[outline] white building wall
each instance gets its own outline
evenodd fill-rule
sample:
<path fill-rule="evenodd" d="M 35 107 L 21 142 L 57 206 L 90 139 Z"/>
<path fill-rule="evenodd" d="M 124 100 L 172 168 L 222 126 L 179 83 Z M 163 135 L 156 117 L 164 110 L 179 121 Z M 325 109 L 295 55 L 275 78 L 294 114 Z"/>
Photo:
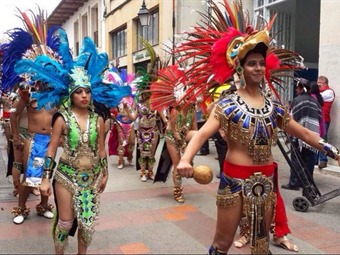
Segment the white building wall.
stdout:
<path fill-rule="evenodd" d="M 340 149 L 340 137 L 339 133 L 340 127 L 340 33 L 337 32 L 337 27 L 340 23 L 340 1 L 336 0 L 322 0 L 321 3 L 320 26 L 320 40 L 319 71 L 319 75 L 326 76 L 329 80 L 329 84 L 336 94 L 336 98 L 333 104 L 331 114 L 331 125 L 329 130 L 328 141 Z"/>
<path fill-rule="evenodd" d="M 105 45 L 102 44 L 106 42 L 105 41 L 103 35 L 104 28 L 105 22 L 104 24 L 103 14 L 104 8 L 102 0 L 90 0 L 87 2 L 74 13 L 74 15 L 69 18 L 62 26 L 66 31 L 68 35 L 69 43 L 70 47 L 73 52 L 76 39 L 75 41 L 74 34 L 75 36 L 74 29 L 74 22 L 78 21 L 80 48 L 83 37 L 82 27 L 82 17 L 87 13 L 87 30 L 89 35 L 93 30 L 91 24 L 91 16 L 90 12 L 91 8 L 97 4 L 98 8 L 98 50 L 101 51 L 105 49 Z"/>

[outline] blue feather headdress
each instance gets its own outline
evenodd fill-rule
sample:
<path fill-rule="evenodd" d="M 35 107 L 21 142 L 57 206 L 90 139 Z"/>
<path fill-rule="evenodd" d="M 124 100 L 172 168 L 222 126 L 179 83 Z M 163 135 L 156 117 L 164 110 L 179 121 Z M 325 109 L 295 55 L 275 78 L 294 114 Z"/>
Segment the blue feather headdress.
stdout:
<path fill-rule="evenodd" d="M 48 108 L 61 105 L 70 110 L 70 96 L 78 87 L 90 87 L 92 94 L 92 100 L 103 104 L 109 108 L 117 106 L 122 98 L 131 95 L 131 88 L 128 86 L 121 86 L 115 83 L 103 83 L 103 73 L 106 69 L 108 65 L 108 58 L 106 53 L 98 53 L 95 45 L 91 38 L 87 37 L 84 38 L 82 48 L 78 58 L 74 61 L 69 50 L 66 32 L 58 29 L 60 38 L 57 51 L 62 61 L 57 61 L 45 55 L 39 56 L 35 59 L 23 59 L 18 62 L 15 67 L 15 71 L 19 74 L 28 74 L 34 80 L 47 84 L 45 89 L 32 94 L 32 97 L 36 99 L 38 103 L 38 108 Z"/>
<path fill-rule="evenodd" d="M 59 38 L 54 33 L 60 28 L 55 26 L 47 30 L 46 17 L 46 13 L 38 8 L 38 14 L 34 14 L 31 10 L 31 18 L 29 18 L 26 12 L 22 12 L 18 9 L 19 14 L 18 16 L 24 23 L 26 30 L 19 28 L 15 28 L 6 32 L 9 37 L 9 42 L 2 45 L 0 50 L 3 52 L 3 80 L 1 86 L 3 91 L 7 92 L 13 90 L 17 84 L 18 84 L 24 79 L 13 69 L 17 62 L 23 58 L 29 58 L 33 59 L 39 55 L 43 54 L 48 55 L 54 59 L 58 59 L 58 55 L 56 54 L 56 50 L 59 46 Z"/>

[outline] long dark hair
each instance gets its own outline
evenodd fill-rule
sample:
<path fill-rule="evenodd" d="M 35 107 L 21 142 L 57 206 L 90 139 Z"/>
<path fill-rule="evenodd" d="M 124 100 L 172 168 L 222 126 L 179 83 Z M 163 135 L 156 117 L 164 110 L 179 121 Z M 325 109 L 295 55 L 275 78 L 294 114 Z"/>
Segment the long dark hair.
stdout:
<path fill-rule="evenodd" d="M 315 81 L 314 81 L 312 82 L 311 83 L 311 94 L 314 94 L 316 96 L 317 100 L 322 107 L 324 103 L 324 101 L 320 93 L 319 87 Z"/>

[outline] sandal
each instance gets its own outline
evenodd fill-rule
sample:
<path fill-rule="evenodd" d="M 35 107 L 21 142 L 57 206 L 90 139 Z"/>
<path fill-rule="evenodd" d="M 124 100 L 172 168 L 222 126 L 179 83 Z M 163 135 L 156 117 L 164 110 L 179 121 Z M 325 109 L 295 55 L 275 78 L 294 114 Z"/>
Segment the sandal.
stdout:
<path fill-rule="evenodd" d="M 245 246 L 249 243 L 249 238 L 245 236 L 242 236 L 241 238 L 235 241 L 234 242 L 234 247 L 239 248 L 241 248 Z"/>
<path fill-rule="evenodd" d="M 294 244 L 288 240 L 287 236 L 285 236 L 278 238 L 274 238 L 273 242 L 274 242 L 275 245 L 280 247 L 289 251 L 298 252 L 298 249 L 297 245 Z"/>

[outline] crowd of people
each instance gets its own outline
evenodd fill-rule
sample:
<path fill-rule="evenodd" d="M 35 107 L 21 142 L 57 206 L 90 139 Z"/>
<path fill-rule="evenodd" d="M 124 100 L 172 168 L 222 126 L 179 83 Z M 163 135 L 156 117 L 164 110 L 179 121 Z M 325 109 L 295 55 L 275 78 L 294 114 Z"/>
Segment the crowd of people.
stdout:
<path fill-rule="evenodd" d="M 319 76 L 314 84 L 303 78 L 295 78 L 297 95 L 288 109 L 283 105 L 274 86 L 271 74 L 278 70 L 291 70 L 303 68 L 302 57 L 287 50 L 284 60 L 271 46 L 270 25 L 261 25 L 255 30 L 248 24 L 243 30 L 237 25 L 237 21 L 227 5 L 226 12 L 231 20 L 217 20 L 208 28 L 198 26 L 188 33 L 188 40 L 177 47 L 174 52 L 204 59 L 192 66 L 180 67 L 188 62 L 186 57 L 177 59 L 178 65 L 168 66 L 156 66 L 154 61 L 151 69 L 137 75 L 128 75 L 125 69 L 114 66 L 108 67 L 107 53 L 99 53 L 91 37 L 84 38 L 82 48 L 78 56 L 72 56 L 65 31 L 54 27 L 49 33 L 37 35 L 36 31 L 47 31 L 47 27 L 36 29 L 26 25 L 27 30 L 16 28 L 9 32 L 11 40 L 2 46 L 2 82 L 1 86 L 2 124 L 7 141 L 9 169 L 7 173 L 13 176 L 13 195 L 18 196 L 18 205 L 13 208 L 14 224 L 23 224 L 31 210 L 26 206 L 27 198 L 33 189 L 39 189 L 42 199 L 36 207 L 37 215 L 50 219 L 55 218 L 53 225 L 53 237 L 56 254 L 63 254 L 68 244 L 68 235 L 73 236 L 78 228 L 78 254 L 85 254 L 94 234 L 94 222 L 98 218 L 100 194 L 104 191 L 109 177 L 107 157 L 115 155 L 118 159 L 116 167 L 122 169 L 128 164 L 133 165 L 133 158 L 136 154 L 136 175 L 142 182 L 159 181 L 154 166 L 158 160 L 160 169 L 165 160 L 155 156 L 161 137 L 165 139 L 161 155 L 167 155 L 171 163 L 167 168 L 165 179 L 171 170 L 174 188 L 173 195 L 176 202 L 185 203 L 181 177 L 192 177 L 194 173 L 193 160 L 196 155 L 207 155 L 209 151 L 205 144 L 211 138 L 215 139 L 220 169 L 218 175 L 220 182 L 216 195 L 217 217 L 215 237 L 208 254 L 227 254 L 232 244 L 239 248 L 249 243 L 252 254 L 269 254 L 269 234 L 271 230 L 275 243 L 291 251 L 298 251 L 297 246 L 288 240 L 289 228 L 283 200 L 280 194 L 278 182 L 278 166 L 270 151 L 276 143 L 278 129 L 282 129 L 292 137 L 292 146 L 300 153 L 312 182 L 315 163 L 321 169 L 327 167 L 327 156 L 340 162 L 338 150 L 326 140 L 330 122 L 330 111 L 335 95 L 325 76 Z M 285 189 L 298 190 L 301 184 L 292 169 L 288 185 L 280 186 Z M 210 90 L 226 84 L 227 88 L 215 98 Z M 32 22 L 19 10 L 23 22 L 45 26 L 45 22 Z M 243 11 L 240 2 L 235 2 L 235 11 Z M 234 243 L 234 236 L 240 227 L 240 238 Z M 213 4 L 212 11 L 218 14 L 218 7 Z M 54 204 L 47 202 L 53 193 Z M 62 154 L 57 161 L 56 156 L 60 148 Z M 32 15 L 36 19 L 42 19 L 41 15 Z"/>

